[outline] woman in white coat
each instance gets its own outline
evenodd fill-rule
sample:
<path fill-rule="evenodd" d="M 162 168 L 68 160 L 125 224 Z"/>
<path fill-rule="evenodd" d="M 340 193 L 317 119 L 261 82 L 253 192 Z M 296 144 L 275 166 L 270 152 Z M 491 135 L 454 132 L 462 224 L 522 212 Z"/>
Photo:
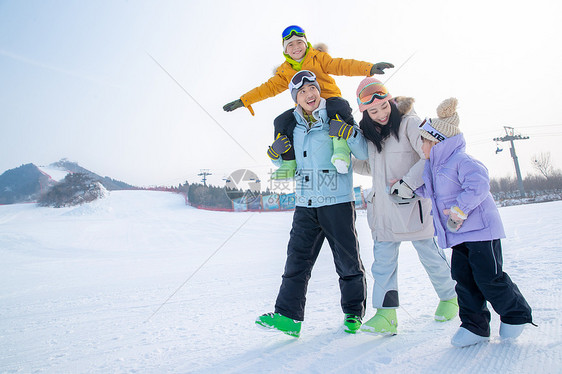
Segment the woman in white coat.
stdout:
<path fill-rule="evenodd" d="M 397 278 L 398 252 L 401 241 L 411 241 L 418 253 L 419 258 L 427 273 L 440 300 L 435 316 L 438 321 L 448 321 L 458 314 L 458 305 L 449 265 L 442 249 L 438 247 L 434 239 L 434 228 L 430 214 L 431 204 L 430 200 L 415 196 L 412 191 L 423 184 L 422 176 L 425 161 L 422 149 L 422 142 L 418 127 L 421 121 L 413 109 L 413 99 L 401 97 L 393 99 L 379 79 L 365 78 L 360 84 L 357 91 L 357 99 L 363 118 L 360 122 L 360 128 L 367 139 L 369 156 L 368 160 L 353 160 L 354 172 L 372 176 L 372 188 L 367 197 L 367 215 L 374 242 L 374 261 L 372 267 L 374 281 L 372 302 L 377 311 L 374 317 L 363 324 L 362 331 L 380 334 L 396 334 L 398 325 L 396 311 L 399 306 Z"/>

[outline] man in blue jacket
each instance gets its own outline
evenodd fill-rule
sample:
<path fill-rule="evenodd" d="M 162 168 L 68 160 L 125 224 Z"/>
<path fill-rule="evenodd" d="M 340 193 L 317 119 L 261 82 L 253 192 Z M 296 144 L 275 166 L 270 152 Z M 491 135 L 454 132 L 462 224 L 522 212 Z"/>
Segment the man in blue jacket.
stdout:
<path fill-rule="evenodd" d="M 355 213 L 352 172 L 338 173 L 331 161 L 333 150 L 332 138 L 336 136 L 345 140 L 352 154 L 359 159 L 368 159 L 367 143 L 359 129 L 340 120 L 328 120 L 324 98 L 320 98 L 320 87 L 313 72 L 303 70 L 294 75 L 288 87 L 294 100 L 298 104 L 294 112 L 297 123 L 293 133 L 293 142 L 297 165 L 295 176 L 296 182 L 296 204 L 287 252 L 287 257 L 282 282 L 275 306 L 275 312 L 265 314 L 257 318 L 256 324 L 271 329 L 276 329 L 294 337 L 299 337 L 304 314 L 307 287 L 311 272 L 325 238 L 330 245 L 339 279 L 342 309 L 345 315 L 344 328 L 347 333 L 354 333 L 359 329 L 365 310 L 367 290 L 364 269 L 361 259 L 355 224 Z M 278 167 L 282 162 L 280 155 L 289 150 L 291 145 L 285 136 L 279 136 L 269 148 L 268 154 Z"/>

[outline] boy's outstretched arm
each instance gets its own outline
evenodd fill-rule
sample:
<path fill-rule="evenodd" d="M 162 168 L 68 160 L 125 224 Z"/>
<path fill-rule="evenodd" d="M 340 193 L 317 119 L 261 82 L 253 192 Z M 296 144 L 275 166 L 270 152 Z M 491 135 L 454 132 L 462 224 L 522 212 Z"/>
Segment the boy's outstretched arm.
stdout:
<path fill-rule="evenodd" d="M 288 83 L 277 71 L 276 74 L 267 81 L 259 86 L 247 92 L 238 99 L 223 106 L 223 109 L 228 112 L 232 111 L 241 107 L 246 107 L 253 116 L 255 114 L 251 105 L 255 103 L 276 95 L 288 89 Z"/>
<path fill-rule="evenodd" d="M 394 68 L 393 64 L 385 62 L 373 63 L 366 62 L 353 59 L 333 58 L 327 53 L 321 52 L 317 55 L 321 65 L 326 73 L 341 76 L 371 76 L 374 74 L 384 74 L 384 69 L 389 68 Z"/>

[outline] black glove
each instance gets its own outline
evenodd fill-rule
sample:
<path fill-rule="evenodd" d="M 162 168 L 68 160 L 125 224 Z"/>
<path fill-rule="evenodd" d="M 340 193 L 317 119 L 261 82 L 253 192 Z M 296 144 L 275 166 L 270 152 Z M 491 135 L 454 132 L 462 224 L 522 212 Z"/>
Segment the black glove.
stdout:
<path fill-rule="evenodd" d="M 278 159 L 280 155 L 286 153 L 290 149 L 292 145 L 291 145 L 290 141 L 286 135 L 278 134 L 276 139 L 268 149 L 267 153 L 270 158 L 274 160 Z"/>
<path fill-rule="evenodd" d="M 237 99 L 237 100 L 231 102 L 224 105 L 223 108 L 226 112 L 230 112 L 234 110 L 244 106 L 244 105 L 241 99 Z"/>
<path fill-rule="evenodd" d="M 342 120 L 337 114 L 335 119 L 331 119 L 329 123 L 329 136 L 334 137 L 342 138 L 346 140 L 353 134 L 354 130 L 353 126 L 348 124 Z"/>
<path fill-rule="evenodd" d="M 374 63 L 370 71 L 370 74 L 371 76 L 375 74 L 384 74 L 384 72 L 383 70 L 387 68 L 394 68 L 394 65 L 390 63 L 384 62 Z"/>

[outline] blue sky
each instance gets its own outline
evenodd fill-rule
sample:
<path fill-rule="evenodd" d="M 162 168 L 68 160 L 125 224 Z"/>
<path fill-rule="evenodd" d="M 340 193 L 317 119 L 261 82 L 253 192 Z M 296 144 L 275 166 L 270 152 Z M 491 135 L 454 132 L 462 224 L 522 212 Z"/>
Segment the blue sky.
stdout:
<path fill-rule="evenodd" d="M 272 119 L 293 104 L 288 92 L 254 105 L 255 118 L 244 109 L 225 114 L 221 106 L 268 79 L 282 60 L 280 34 L 285 26 L 296 23 L 305 28 L 311 43 L 326 42 L 333 57 L 353 58 L 372 62 L 389 61 L 401 69 L 382 77 L 393 95 L 414 96 L 419 117 L 434 116 L 438 103 L 451 95 L 459 98 L 459 113 L 468 151 L 487 165 L 492 176 L 515 175 L 507 144 L 503 144 L 505 151 L 496 156 L 494 138 L 505 134 L 502 126 L 511 126 L 531 140 L 515 142 L 523 174 L 531 173 L 530 158 L 538 152 L 550 152 L 554 166 L 562 169 L 562 112 L 558 103 L 562 102 L 562 51 L 556 42 L 562 34 L 562 27 L 557 18 L 562 12 L 560 1 L 499 1 L 495 2 L 401 1 L 305 1 L 292 6 L 262 1 L 29 1 L 0 1 L 0 172 L 31 162 L 42 166 L 65 157 L 95 172 L 138 185 L 173 185 L 185 181 L 195 182 L 200 169 L 211 169 L 210 182 L 218 185 L 235 169 L 249 168 L 265 179 L 271 167 L 265 151 L 272 137 Z M 362 77 L 336 77 L 344 96 L 353 104 L 355 90 Z M 369 185 L 358 176 L 356 184 Z"/>

